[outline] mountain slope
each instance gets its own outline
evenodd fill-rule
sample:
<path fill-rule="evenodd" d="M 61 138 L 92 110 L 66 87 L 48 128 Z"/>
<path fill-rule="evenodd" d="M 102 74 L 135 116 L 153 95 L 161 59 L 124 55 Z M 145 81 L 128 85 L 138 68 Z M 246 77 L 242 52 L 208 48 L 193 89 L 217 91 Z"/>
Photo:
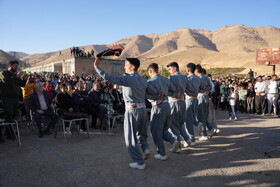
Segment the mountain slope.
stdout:
<path fill-rule="evenodd" d="M 208 68 L 215 67 L 236 67 L 255 68 L 259 71 L 266 71 L 267 67 L 255 65 L 256 51 L 258 48 L 269 47 L 280 47 L 280 29 L 272 26 L 260 27 L 252 27 L 241 25 L 235 25 L 231 26 L 225 26 L 214 31 L 197 29 L 191 29 L 185 28 L 162 34 L 155 34 L 137 35 L 122 39 L 114 43 L 122 44 L 125 48 L 120 58 L 123 59 L 126 57 L 138 57 L 143 61 L 142 66 L 146 67 L 149 62 L 157 62 L 161 67 L 172 61 L 177 61 L 183 68 L 188 62 L 192 61 L 196 63 L 200 63 Z M 70 58 L 70 48 L 61 51 L 61 55 L 59 55 L 59 51 L 41 54 L 31 54 L 20 59 L 26 62 L 33 64 L 42 63 L 47 63 L 57 61 L 64 59 Z M 79 47 L 85 49 L 86 53 L 94 49 L 96 53 L 100 52 L 106 49 L 110 45 L 90 45 Z"/>
<path fill-rule="evenodd" d="M 7 64 L 10 62 L 8 61 L 16 60 L 20 62 L 18 63 L 22 63 L 22 61 L 17 59 L 17 58 L 14 57 L 7 53 L 2 50 L 0 50 L 0 63 L 3 64 Z"/>

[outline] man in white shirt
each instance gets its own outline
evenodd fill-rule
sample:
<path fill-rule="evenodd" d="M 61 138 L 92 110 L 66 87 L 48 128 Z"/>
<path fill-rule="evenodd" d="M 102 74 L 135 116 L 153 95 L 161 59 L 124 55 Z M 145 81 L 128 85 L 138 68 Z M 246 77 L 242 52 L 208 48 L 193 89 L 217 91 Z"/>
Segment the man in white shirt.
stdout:
<path fill-rule="evenodd" d="M 267 102 L 268 108 L 268 115 L 272 114 L 271 113 L 272 107 L 273 104 L 273 111 L 274 117 L 278 117 L 277 112 L 277 107 L 278 109 L 277 103 L 279 95 L 278 90 L 279 85 L 279 81 L 277 81 L 277 75 L 272 75 L 272 77 L 268 85 L 267 100 L 268 104 Z"/>
<path fill-rule="evenodd" d="M 257 81 L 255 85 L 255 94 L 256 92 L 255 103 L 256 115 L 259 114 L 265 115 L 266 107 L 266 92 L 265 94 L 266 86 L 266 82 L 263 81 L 262 76 L 259 76 L 257 79 Z"/>

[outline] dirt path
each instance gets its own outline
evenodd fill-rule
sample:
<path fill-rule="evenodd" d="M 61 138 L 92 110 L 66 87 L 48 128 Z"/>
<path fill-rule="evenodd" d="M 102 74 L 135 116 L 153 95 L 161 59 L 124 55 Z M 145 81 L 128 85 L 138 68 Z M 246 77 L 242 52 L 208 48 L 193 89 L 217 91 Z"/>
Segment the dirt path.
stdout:
<path fill-rule="evenodd" d="M 0 186 L 117 186 L 220 186 L 280 186 L 280 150 L 271 153 L 269 157 L 264 156 L 264 152 L 272 148 L 280 145 L 280 118 L 275 118 L 259 116 L 245 115 L 240 114 L 240 120 L 236 121 L 228 121 L 226 111 L 217 111 L 218 123 L 222 133 L 206 142 L 199 142 L 193 148 L 189 148 L 178 154 L 174 154 L 168 153 L 169 159 L 166 161 L 159 161 L 152 158 L 146 162 L 147 167 L 146 170 L 136 170 L 129 168 L 128 163 L 131 162 L 125 148 L 122 130 L 117 127 L 114 134 L 110 136 L 105 132 L 91 132 L 90 139 L 84 134 L 77 135 L 75 134 L 68 138 L 69 142 L 66 145 L 63 140 L 62 134 L 58 134 L 58 138 L 54 139 L 51 135 L 42 139 L 37 138 L 27 127 L 21 128 L 22 140 L 22 146 L 19 151 L 15 142 L 7 140 L 2 144 L 0 144 Z M 155 148 L 149 137 L 151 152 L 155 154 Z M 170 146 L 166 144 L 166 150 Z"/>

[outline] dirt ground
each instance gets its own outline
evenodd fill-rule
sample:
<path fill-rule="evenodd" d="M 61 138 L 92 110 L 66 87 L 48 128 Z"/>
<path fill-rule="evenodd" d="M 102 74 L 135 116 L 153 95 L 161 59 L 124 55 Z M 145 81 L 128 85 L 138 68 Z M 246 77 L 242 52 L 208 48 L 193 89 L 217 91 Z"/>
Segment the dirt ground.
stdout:
<path fill-rule="evenodd" d="M 46 136 L 40 139 L 24 125 L 21 129 L 22 147 L 19 149 L 15 141 L 5 139 L 5 143 L 0 144 L 0 187 L 17 186 L 128 186 L 232 186 L 280 186 L 280 150 L 273 152 L 268 156 L 264 156 L 264 152 L 280 145 L 280 118 L 274 118 L 267 116 L 257 116 L 245 114 L 239 114 L 239 121 L 228 121 L 226 111 L 217 111 L 218 125 L 222 132 L 208 141 L 198 143 L 191 148 L 187 148 L 180 153 L 168 153 L 169 160 L 165 161 L 159 161 L 152 158 L 147 161 L 145 170 L 130 169 L 128 165 L 131 161 L 125 147 L 123 133 L 118 124 L 112 135 L 108 135 L 108 131 L 91 130 L 89 140 L 85 134 L 68 136 L 68 143 L 64 143 L 62 132 L 59 132 L 57 139 L 52 136 Z M 156 153 L 151 137 L 149 137 L 150 148 L 152 155 Z M 166 149 L 169 150 L 170 145 L 166 144 Z"/>

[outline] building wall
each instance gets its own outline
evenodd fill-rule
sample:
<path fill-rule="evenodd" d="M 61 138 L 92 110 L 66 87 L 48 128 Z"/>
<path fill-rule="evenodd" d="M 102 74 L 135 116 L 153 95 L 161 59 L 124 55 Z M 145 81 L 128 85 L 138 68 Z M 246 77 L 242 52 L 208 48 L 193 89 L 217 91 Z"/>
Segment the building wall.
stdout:
<path fill-rule="evenodd" d="M 93 66 L 94 58 L 75 58 L 75 74 L 79 75 L 83 74 L 87 75 L 90 74 L 94 74 L 96 73 Z M 123 68 L 124 66 L 124 60 L 117 60 L 103 59 L 101 62 L 100 67 L 105 71 L 112 75 L 122 75 L 124 72 Z"/>
<path fill-rule="evenodd" d="M 61 61 L 54 62 L 42 65 L 36 67 L 36 66 L 30 68 L 24 69 L 25 71 L 30 72 L 61 72 L 65 74 L 72 74 L 72 72 L 76 72 L 74 73 L 79 76 L 83 74 L 87 75 L 90 74 L 94 74 L 96 73 L 93 66 L 94 58 L 70 58 L 72 59 L 68 59 Z M 102 69 L 112 75 L 122 75 L 124 72 L 124 68 L 123 70 L 124 64 L 124 60 L 119 60 L 103 59 L 100 66 Z"/>

